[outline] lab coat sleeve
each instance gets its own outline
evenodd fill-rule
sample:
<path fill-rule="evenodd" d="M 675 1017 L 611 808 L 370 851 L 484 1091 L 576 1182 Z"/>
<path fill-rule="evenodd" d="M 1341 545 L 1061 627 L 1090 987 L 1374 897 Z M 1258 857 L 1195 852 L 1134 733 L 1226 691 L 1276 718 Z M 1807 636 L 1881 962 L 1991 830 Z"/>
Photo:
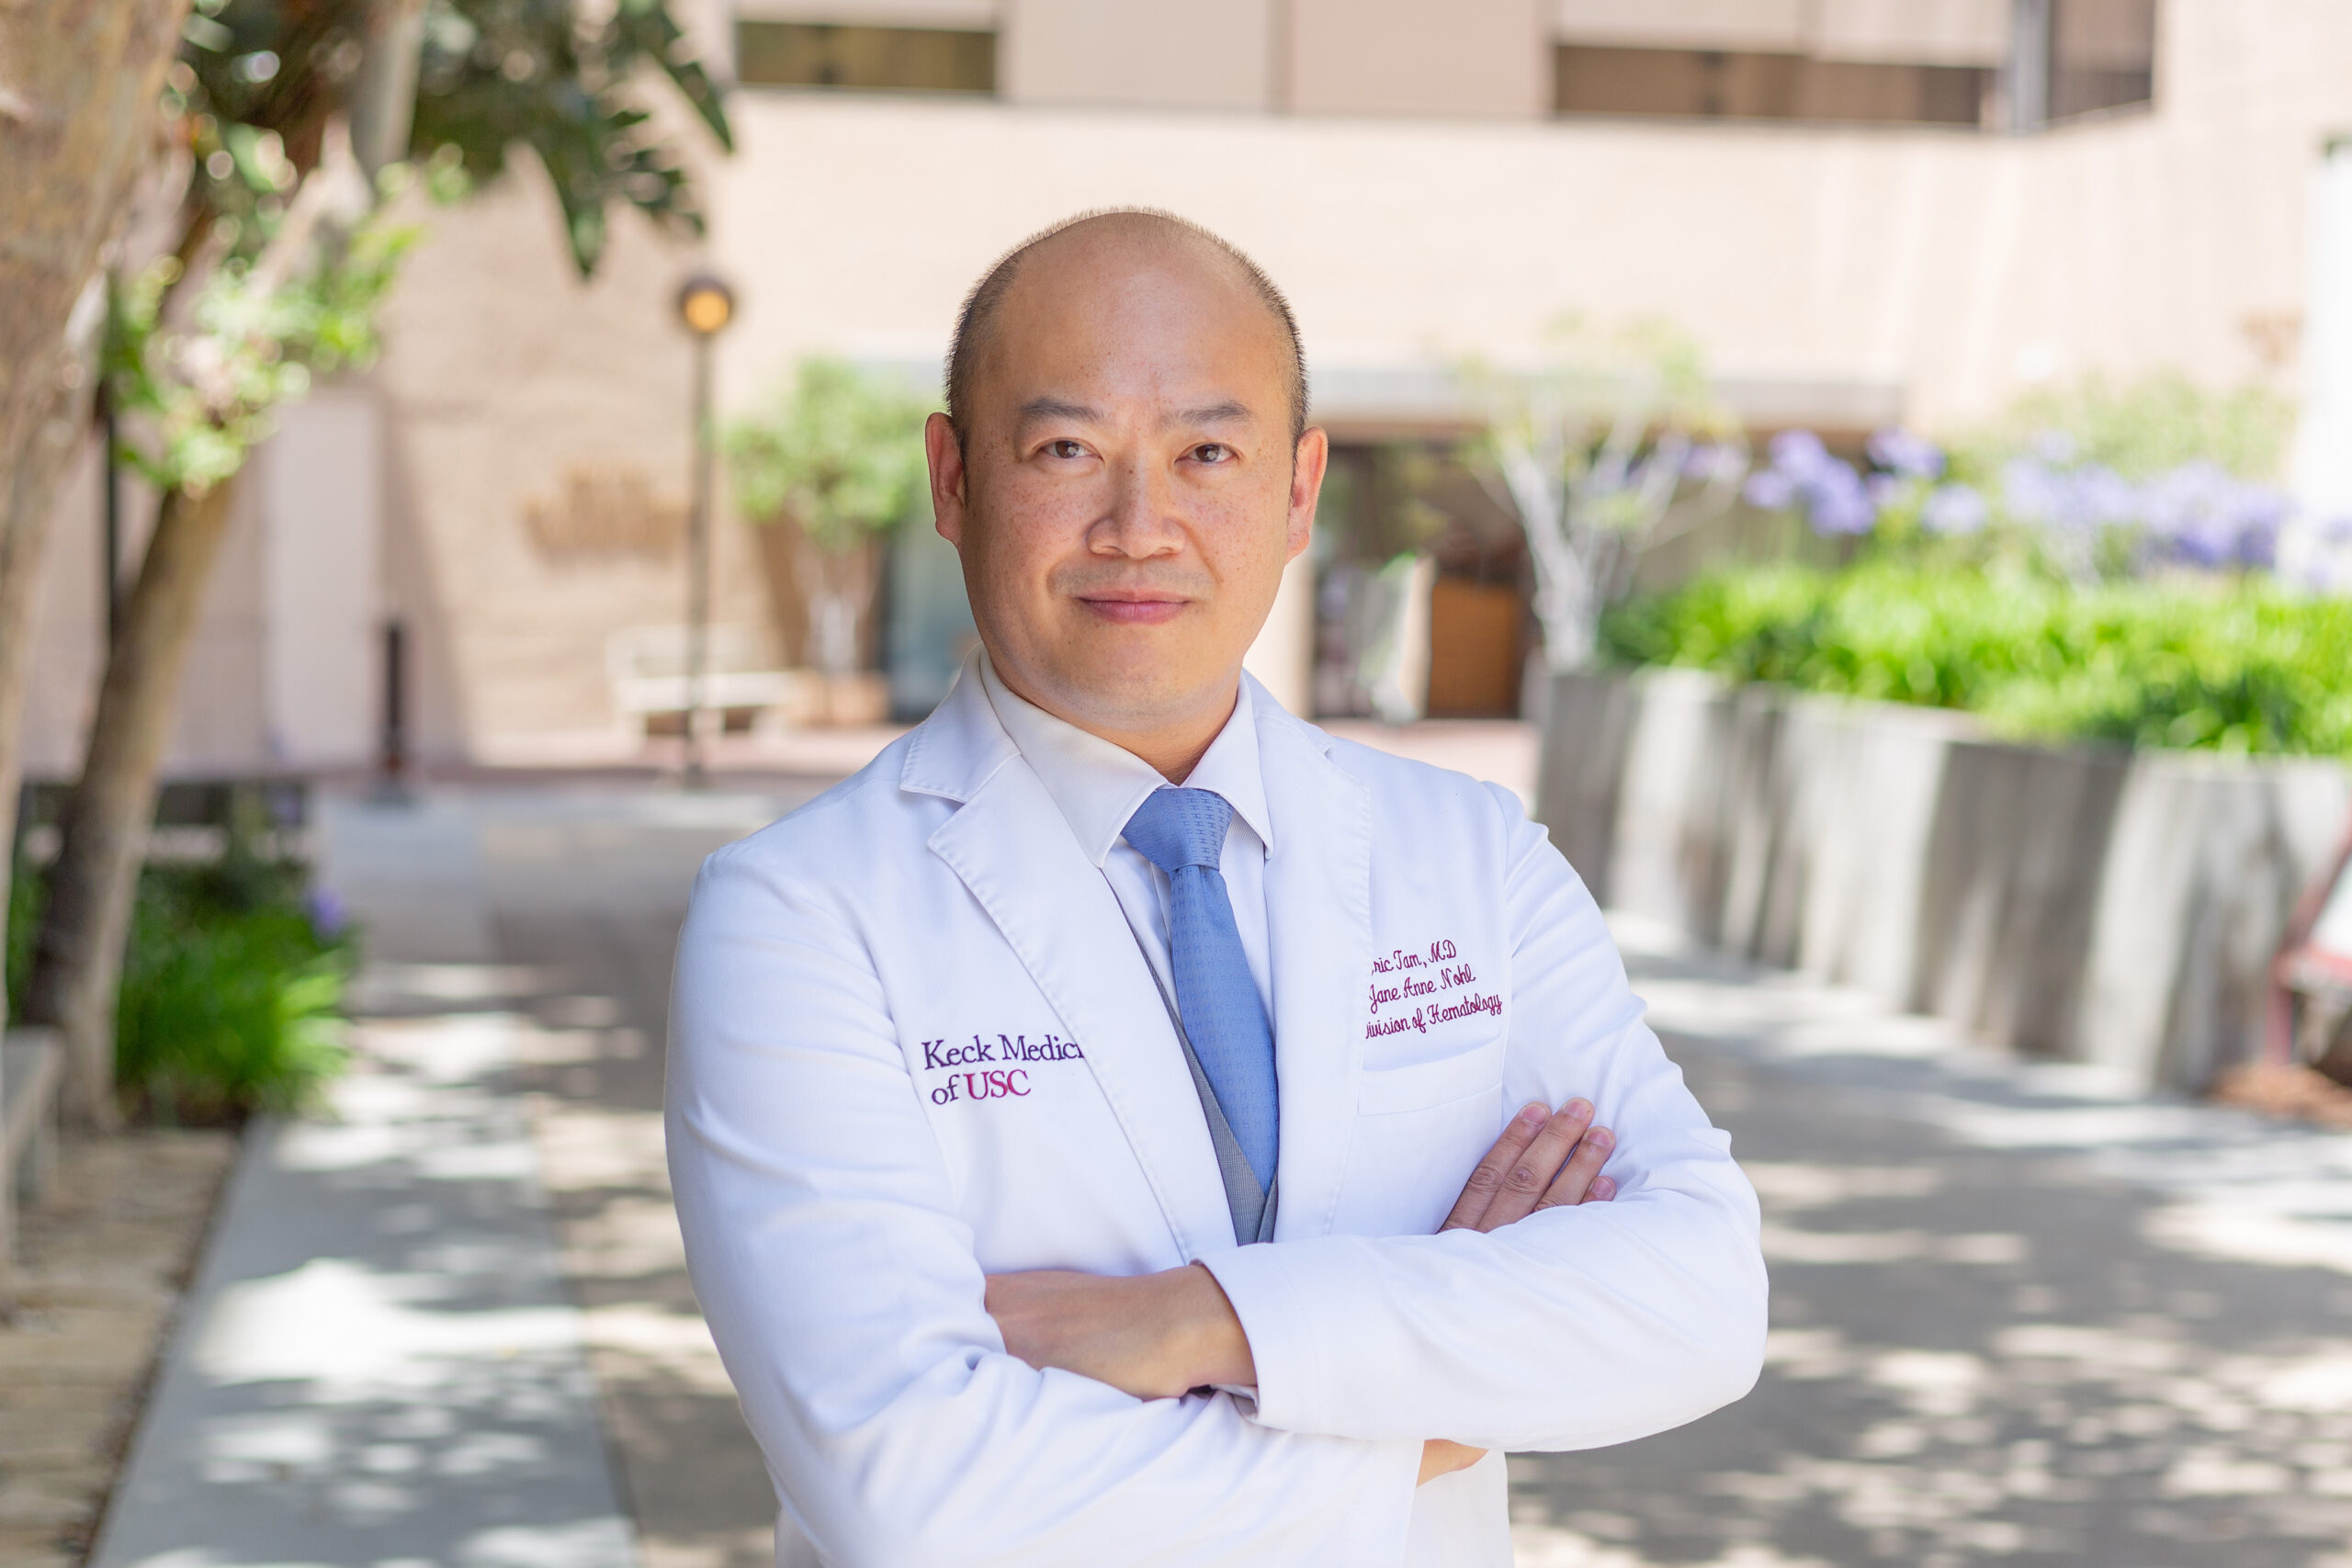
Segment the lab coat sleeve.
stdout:
<path fill-rule="evenodd" d="M 1442 1437 L 1490 1448 L 1561 1451 L 1627 1441 L 1685 1423 L 1747 1393 L 1760 1371 L 1768 1292 L 1753 1190 L 1647 1026 L 1596 903 L 1538 825 L 1518 822 L 1511 833 L 1505 883 L 1513 948 L 1503 1110 L 1587 1096 L 1618 1141 L 1606 1168 L 1620 1185 L 1614 1201 L 1543 1211 L 1487 1235 L 1464 1230 L 1411 1237 L 1317 1236 L 1232 1249 L 1204 1258 L 1229 1296 L 1250 1342 L 1259 1379 L 1257 1420 L 1280 1430 L 1363 1438 Z M 1458 1187 L 1466 1171 L 1434 1177 Z"/>
<path fill-rule="evenodd" d="M 983 1304 L 984 1278 L 890 1021 L 876 967 L 836 908 L 740 845 L 713 858 L 698 879 L 675 968 L 667 1112 L 669 1158 L 693 1284 L 786 1508 L 825 1561 L 839 1567 L 1022 1563 L 1026 1568 L 1237 1561 L 1354 1564 L 1401 1560 L 1420 1444 L 1288 1433 L 1249 1420 L 1227 1394 L 1144 1402 L 1072 1372 L 1035 1370 L 1010 1356 Z"/>

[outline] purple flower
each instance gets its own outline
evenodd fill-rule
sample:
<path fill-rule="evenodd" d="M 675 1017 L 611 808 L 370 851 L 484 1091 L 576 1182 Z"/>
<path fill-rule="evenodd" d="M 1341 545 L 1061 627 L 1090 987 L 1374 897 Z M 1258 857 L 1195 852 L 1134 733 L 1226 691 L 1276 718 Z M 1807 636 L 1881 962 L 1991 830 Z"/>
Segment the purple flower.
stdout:
<path fill-rule="evenodd" d="M 1937 535 L 1954 536 L 1976 533 L 1984 527 L 1989 518 L 1989 507 L 1980 492 L 1966 484 L 1951 483 L 1941 485 L 1932 491 L 1922 508 L 1921 522 L 1925 530 Z"/>
<path fill-rule="evenodd" d="M 1876 525 L 1878 510 L 1884 499 L 1875 483 L 1868 486 L 1851 465 L 1829 454 L 1818 436 L 1808 431 L 1792 430 L 1776 434 L 1770 446 L 1771 467 L 1750 476 L 1741 492 L 1749 504 L 1768 511 L 1802 505 L 1814 530 L 1824 535 L 1859 535 L 1870 533 Z"/>
<path fill-rule="evenodd" d="M 1935 444 L 1902 428 L 1891 426 L 1876 432 L 1868 441 L 1867 451 L 1871 461 L 1883 470 L 1906 478 L 1935 479 L 1942 475 L 1946 467 L 1945 454 Z"/>
<path fill-rule="evenodd" d="M 2063 466 L 2071 464 L 2077 455 L 2078 446 L 2074 437 L 2061 431 L 2043 431 L 2035 437 L 2032 445 L 2035 456 L 2045 464 Z"/>
<path fill-rule="evenodd" d="M 1838 465 L 1838 460 L 1830 457 L 1818 436 L 1807 430 L 1784 431 L 1774 437 L 1770 446 L 1772 467 L 1800 485 L 1815 480 L 1826 466 Z"/>
<path fill-rule="evenodd" d="M 347 930 L 350 923 L 348 908 L 341 897 L 329 888 L 313 887 L 305 897 L 304 907 L 314 934 L 322 942 L 334 942 Z"/>
<path fill-rule="evenodd" d="M 2268 569 L 2276 564 L 2278 542 L 2290 511 L 2289 500 L 2279 492 L 2261 485 L 2240 481 L 2233 484 L 2229 505 L 2230 525 L 2234 535 L 2232 563 L 2244 568 Z"/>
<path fill-rule="evenodd" d="M 2020 457 L 2007 463 L 2002 469 L 2002 494 L 2005 510 L 2021 521 L 2042 525 L 2053 524 L 2067 508 L 2064 478 L 2039 460 Z"/>
<path fill-rule="evenodd" d="M 2005 465 L 2002 476 L 2004 507 L 2018 520 L 2067 534 L 2087 534 L 2110 525 L 2135 521 L 2143 512 L 2143 500 L 2137 489 L 2102 465 L 2089 464 L 2068 469 L 2055 468 L 2034 457 L 2018 457 Z"/>
<path fill-rule="evenodd" d="M 2238 540 L 2235 563 L 2249 570 L 2274 570 L 2277 564 L 2279 542 L 2286 517 L 2285 506 L 2251 514 L 2244 519 Z"/>
<path fill-rule="evenodd" d="M 2072 485 L 2071 506 L 2076 526 L 2103 526 L 2132 523 L 2144 514 L 2145 502 L 2141 491 L 2103 465 L 2091 464 L 2075 469 L 2069 477 Z"/>
<path fill-rule="evenodd" d="M 2157 552 L 2178 561 L 2209 570 L 2269 567 L 2276 561 L 2278 537 L 2289 510 L 2285 497 L 2269 488 L 2238 479 L 2214 463 L 2198 460 L 2169 471 L 2148 486 L 2144 521 Z"/>
<path fill-rule="evenodd" d="M 2235 532 L 2228 514 L 2229 476 L 2215 464 L 2193 461 L 2163 474 L 2148 487 L 2144 522 L 2158 549 L 2191 565 L 2211 569 L 2220 565 L 2232 554 Z"/>
<path fill-rule="evenodd" d="M 1871 533 L 1877 522 L 1877 506 L 1853 467 L 1840 460 L 1827 457 L 1813 483 L 1803 487 L 1810 523 L 1815 533 L 1826 536 L 1858 536 Z"/>

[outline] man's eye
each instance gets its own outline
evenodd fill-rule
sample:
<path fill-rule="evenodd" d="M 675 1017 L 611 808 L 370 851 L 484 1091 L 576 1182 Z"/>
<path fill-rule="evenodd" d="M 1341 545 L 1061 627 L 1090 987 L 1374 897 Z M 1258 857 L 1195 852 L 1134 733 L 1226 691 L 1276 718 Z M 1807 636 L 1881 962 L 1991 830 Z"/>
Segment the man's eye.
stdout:
<path fill-rule="evenodd" d="M 1065 438 L 1049 442 L 1046 448 L 1047 454 L 1057 458 L 1073 459 L 1083 456 L 1085 450 L 1082 444 L 1073 439 Z"/>
<path fill-rule="evenodd" d="M 1203 462 L 1216 464 L 1229 461 L 1233 456 L 1232 448 L 1223 444 L 1208 443 L 1194 448 L 1194 457 Z"/>

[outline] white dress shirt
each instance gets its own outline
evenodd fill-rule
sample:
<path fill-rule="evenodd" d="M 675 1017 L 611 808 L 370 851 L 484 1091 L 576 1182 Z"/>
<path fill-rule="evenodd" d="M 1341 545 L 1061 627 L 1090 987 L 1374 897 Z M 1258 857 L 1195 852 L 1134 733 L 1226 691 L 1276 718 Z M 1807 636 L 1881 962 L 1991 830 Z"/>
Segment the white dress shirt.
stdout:
<path fill-rule="evenodd" d="M 1102 870 L 1174 1008 L 1176 1000 L 1168 931 L 1170 892 L 1168 875 L 1123 838 L 1125 827 L 1149 795 L 1170 782 L 1143 759 L 1043 710 L 1009 690 L 983 653 L 979 661 L 984 689 L 997 717 L 1067 819 L 1087 858 Z M 1233 807 L 1235 817 L 1223 846 L 1220 863 L 1247 962 L 1269 1021 L 1274 1017 L 1263 865 L 1273 847 L 1252 699 L 1246 682 L 1241 685 L 1233 715 L 1182 786 L 1213 791 Z"/>

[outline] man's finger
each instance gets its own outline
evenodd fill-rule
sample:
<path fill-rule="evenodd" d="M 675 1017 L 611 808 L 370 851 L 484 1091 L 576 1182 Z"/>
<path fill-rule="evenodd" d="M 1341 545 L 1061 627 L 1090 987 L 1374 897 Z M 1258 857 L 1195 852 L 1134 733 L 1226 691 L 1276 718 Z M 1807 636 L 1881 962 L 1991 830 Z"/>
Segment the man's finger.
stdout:
<path fill-rule="evenodd" d="M 1519 1220 L 1533 1211 L 1573 1156 L 1594 1112 L 1590 1102 L 1577 1098 L 1566 1103 L 1543 1126 L 1522 1155 L 1505 1170 L 1499 1188 L 1477 1222 L 1477 1228 L 1488 1233 Z"/>
<path fill-rule="evenodd" d="M 1455 1205 L 1440 1229 L 1477 1228 L 1490 1201 L 1501 1186 L 1505 1172 L 1514 1165 L 1550 1117 L 1548 1107 L 1532 1102 L 1518 1111 L 1466 1181 Z"/>
<path fill-rule="evenodd" d="M 1425 1442 L 1423 1455 L 1417 1484 L 1423 1484 L 1435 1478 L 1467 1469 L 1484 1458 L 1487 1450 L 1443 1439 L 1430 1439 Z"/>
<path fill-rule="evenodd" d="M 1610 1201 L 1617 1195 L 1617 1185 L 1613 1179 L 1602 1174 L 1595 1178 L 1587 1193 L 1586 1201 Z"/>
<path fill-rule="evenodd" d="M 1613 1135 L 1608 1128 L 1593 1127 L 1580 1140 L 1576 1150 L 1535 1207 L 1539 1209 L 1574 1204 L 1614 1195 L 1614 1183 L 1599 1174 L 1613 1146 Z"/>

